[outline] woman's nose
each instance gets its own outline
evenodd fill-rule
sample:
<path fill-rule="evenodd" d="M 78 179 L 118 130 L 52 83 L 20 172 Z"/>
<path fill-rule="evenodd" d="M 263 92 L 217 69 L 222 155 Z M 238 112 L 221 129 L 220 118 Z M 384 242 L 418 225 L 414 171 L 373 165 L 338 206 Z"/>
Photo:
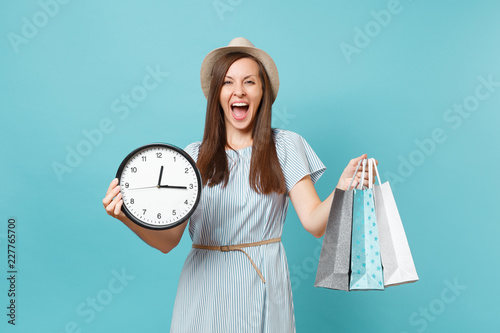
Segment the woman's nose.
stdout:
<path fill-rule="evenodd" d="M 240 83 L 236 83 L 234 89 L 233 94 L 236 96 L 242 96 L 246 94 L 243 84 Z"/>

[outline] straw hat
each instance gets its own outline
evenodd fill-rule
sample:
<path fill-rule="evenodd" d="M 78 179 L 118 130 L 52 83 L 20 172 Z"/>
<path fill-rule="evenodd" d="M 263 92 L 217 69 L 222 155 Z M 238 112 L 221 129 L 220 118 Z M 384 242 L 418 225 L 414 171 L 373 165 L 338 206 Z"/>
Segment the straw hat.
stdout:
<path fill-rule="evenodd" d="M 246 53 L 254 57 L 260 61 L 264 67 L 268 75 L 271 85 L 273 96 L 273 101 L 275 100 L 278 93 L 279 85 L 279 79 L 277 67 L 271 57 L 264 51 L 255 47 L 250 41 L 242 37 L 232 39 L 228 46 L 215 49 L 206 55 L 202 63 L 200 76 L 201 78 L 201 87 L 206 98 L 208 98 L 210 88 L 212 69 L 216 61 L 222 56 L 229 53 L 238 52 Z"/>

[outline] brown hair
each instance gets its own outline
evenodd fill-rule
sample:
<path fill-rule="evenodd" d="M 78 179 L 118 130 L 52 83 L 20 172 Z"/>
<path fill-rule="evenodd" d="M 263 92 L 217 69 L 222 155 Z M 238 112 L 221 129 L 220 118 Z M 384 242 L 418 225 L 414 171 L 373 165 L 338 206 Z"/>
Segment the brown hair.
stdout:
<path fill-rule="evenodd" d="M 220 104 L 220 95 L 225 76 L 230 66 L 237 60 L 243 58 L 250 58 L 256 61 L 259 66 L 259 72 L 263 90 L 263 95 L 257 112 L 253 121 L 254 125 L 252 136 L 253 142 L 249 180 L 251 188 L 258 193 L 267 194 L 274 192 L 281 194 L 286 193 L 285 179 L 278 158 L 271 126 L 273 95 L 268 75 L 260 61 L 248 54 L 239 52 L 224 55 L 216 61 L 213 68 L 209 94 L 207 100 L 207 108 L 204 134 L 197 163 L 203 181 L 203 185 L 214 186 L 222 182 L 225 188 L 229 180 L 229 173 L 227 157 L 225 150 L 227 142 L 224 112 Z"/>

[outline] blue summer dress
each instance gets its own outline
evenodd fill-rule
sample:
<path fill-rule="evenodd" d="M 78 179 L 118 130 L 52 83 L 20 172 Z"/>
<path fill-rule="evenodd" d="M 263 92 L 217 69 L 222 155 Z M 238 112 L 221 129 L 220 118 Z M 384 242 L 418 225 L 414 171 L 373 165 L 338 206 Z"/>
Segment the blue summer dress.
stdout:
<path fill-rule="evenodd" d="M 252 264 L 245 254 L 239 251 L 224 252 L 192 248 L 187 257 L 180 276 L 171 325 L 171 333 L 204 332 L 243 333 L 264 332 L 268 333 L 295 332 L 295 323 L 291 284 L 285 250 L 281 241 L 244 249 L 258 267 L 266 281 L 262 281 Z M 224 189 L 220 184 L 213 187 L 203 187 L 199 206 L 190 219 L 189 233 L 193 243 L 212 246 L 230 245 L 256 242 L 281 237 L 288 206 L 288 191 L 306 175 L 310 175 L 313 182 L 317 181 L 325 170 L 325 167 L 306 141 L 299 135 L 290 131 L 275 129 L 274 134 L 278 158 L 285 177 L 287 193 L 263 195 L 252 190 L 249 184 L 249 173 L 252 147 L 227 151 L 230 174 L 228 185 Z M 185 150 L 196 162 L 201 142 L 196 142 L 187 146 Z"/>

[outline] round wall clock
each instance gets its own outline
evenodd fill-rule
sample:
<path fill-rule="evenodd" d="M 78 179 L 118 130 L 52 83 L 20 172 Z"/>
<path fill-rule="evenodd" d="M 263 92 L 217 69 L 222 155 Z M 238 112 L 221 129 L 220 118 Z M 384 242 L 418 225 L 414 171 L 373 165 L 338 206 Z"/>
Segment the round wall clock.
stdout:
<path fill-rule="evenodd" d="M 115 176 L 118 178 L 123 200 L 122 210 L 127 217 L 138 225 L 151 229 L 168 229 L 179 225 L 188 220 L 197 207 L 200 197 L 202 185 L 200 173 L 191 157 L 181 149 L 172 145 L 161 143 L 155 143 L 140 147 L 131 152 L 122 162 Z"/>

